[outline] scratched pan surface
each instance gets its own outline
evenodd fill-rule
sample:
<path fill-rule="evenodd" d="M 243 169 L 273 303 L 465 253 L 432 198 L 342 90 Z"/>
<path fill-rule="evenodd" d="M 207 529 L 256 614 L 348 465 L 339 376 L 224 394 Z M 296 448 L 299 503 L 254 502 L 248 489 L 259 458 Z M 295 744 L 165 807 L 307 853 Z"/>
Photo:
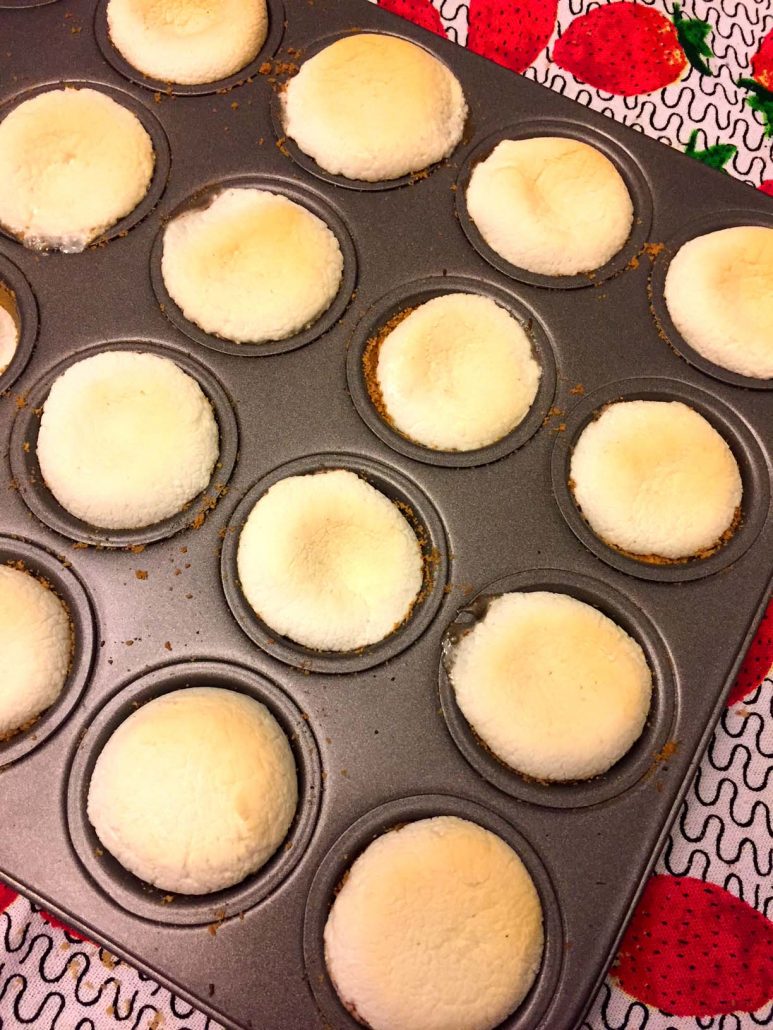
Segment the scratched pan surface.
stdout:
<path fill-rule="evenodd" d="M 721 709 L 726 690 L 767 595 L 773 562 L 768 456 L 773 437 L 773 396 L 767 383 L 752 388 L 706 367 L 654 320 L 648 298 L 651 258 L 615 263 L 591 285 L 563 281 L 558 289 L 485 258 L 485 247 L 467 223 L 461 193 L 471 163 L 505 134 L 560 132 L 596 141 L 617 161 L 634 195 L 638 215 L 631 247 L 682 240 L 693 223 L 705 230 L 735 221 L 771 224 L 770 201 L 759 193 L 357 0 L 273 1 L 269 52 L 314 51 L 321 39 L 354 28 L 379 28 L 416 40 L 446 61 L 463 83 L 471 113 L 464 145 L 425 179 L 388 189 L 356 190 L 318 176 L 275 146 L 273 83 L 259 73 L 225 93 L 154 95 L 153 84 L 130 80 L 104 38 L 104 7 L 82 0 L 32 5 L 5 3 L 0 11 L 0 103 L 46 83 L 88 81 L 122 91 L 153 131 L 160 159 L 157 205 L 121 236 L 79 255 L 38 255 L 1 236 L 0 275 L 15 290 L 25 325 L 24 354 L 8 372 L 1 422 L 5 487 L 0 492 L 1 560 L 23 560 L 69 599 L 81 640 L 66 698 L 24 736 L 1 746 L 0 872 L 7 879 L 230 1026 L 263 1030 L 351 1025 L 325 978 L 320 935 L 332 888 L 358 850 L 390 824 L 436 812 L 464 813 L 497 830 L 522 851 L 543 897 L 548 941 L 544 966 L 526 1004 L 505 1026 L 567 1030 L 581 1021 Z M 293 737 L 303 798 L 288 848 L 252 879 L 213 898 L 164 901 L 101 854 L 83 816 L 84 793 L 97 747 L 135 703 L 177 686 L 215 680 L 264 699 Z M 499 589 L 566 588 L 612 614 L 643 642 L 657 681 L 654 708 L 642 741 L 608 775 L 586 785 L 549 788 L 523 782 L 481 753 L 454 706 L 442 667 L 441 642 Z M 435 579 L 415 622 L 386 645 L 342 663 L 277 644 L 238 602 L 229 529 L 238 526 L 241 500 L 290 462 L 295 469 L 350 464 L 395 498 L 407 500 L 436 549 Z M 46 499 L 34 468 L 35 413 L 19 405 L 39 395 L 52 369 L 97 345 L 123 341 L 175 354 L 212 394 L 231 474 L 215 508 L 189 526 L 207 499 L 147 538 L 98 539 Z M 282 353 L 222 348 L 185 326 L 154 292 L 154 245 L 164 217 L 223 180 L 266 177 L 329 216 L 342 237 L 355 298 L 336 307 L 338 319 Z M 476 458 L 485 463 L 461 468 L 422 452 L 375 423 L 348 349 L 361 347 L 375 320 L 443 290 L 443 276 L 471 281 L 530 321 L 551 388 L 537 402 L 562 413 Z M 562 482 L 571 443 L 596 406 L 619 396 L 687 398 L 725 433 L 739 460 L 745 483 L 744 522 L 729 547 L 704 564 L 659 570 L 633 564 L 592 542 Z"/>

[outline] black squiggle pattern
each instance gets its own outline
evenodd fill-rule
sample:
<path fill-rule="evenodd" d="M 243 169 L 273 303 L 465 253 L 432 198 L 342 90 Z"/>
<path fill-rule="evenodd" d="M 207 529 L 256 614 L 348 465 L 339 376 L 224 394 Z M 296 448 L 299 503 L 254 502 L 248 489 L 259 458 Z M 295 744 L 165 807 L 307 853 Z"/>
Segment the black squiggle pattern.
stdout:
<path fill-rule="evenodd" d="M 122 1030 L 219 1030 L 217 1024 L 163 988 L 147 975 L 136 972 L 105 950 L 68 936 L 65 932 L 44 922 L 37 908 L 20 897 L 1 915 L 2 927 L 0 942 L 0 1030 L 103 1030 L 107 1026 Z"/>
<path fill-rule="evenodd" d="M 589 88 L 550 62 L 551 44 L 524 74 L 532 79 L 632 127 L 640 127 L 648 135 L 684 151 L 693 127 L 701 127 L 709 143 L 730 142 L 739 148 L 725 170 L 755 187 L 773 176 L 773 159 L 770 139 L 765 137 L 762 123 L 745 102 L 746 92 L 737 85 L 738 78 L 749 72 L 751 58 L 767 32 L 773 29 L 773 5 L 766 0 L 683 0 L 684 15 L 705 20 L 712 26 L 711 43 L 715 56 L 712 62 L 713 77 L 702 76 L 690 68 L 681 80 L 653 94 L 628 98 L 613 96 Z M 459 0 L 435 0 L 450 38 L 462 44 L 467 40 L 468 4 Z M 609 2 L 605 0 L 559 0 L 555 41 L 575 18 Z M 670 5 L 661 0 L 636 0 L 664 12 Z"/>

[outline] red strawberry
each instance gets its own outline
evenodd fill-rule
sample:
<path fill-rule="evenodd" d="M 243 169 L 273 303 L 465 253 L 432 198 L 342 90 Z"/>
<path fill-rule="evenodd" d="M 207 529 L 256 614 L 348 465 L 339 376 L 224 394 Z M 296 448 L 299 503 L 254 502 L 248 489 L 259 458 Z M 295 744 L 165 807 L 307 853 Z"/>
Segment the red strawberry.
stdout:
<path fill-rule="evenodd" d="M 752 58 L 752 78 L 746 77 L 739 80 L 739 85 L 748 89 L 751 95 L 746 98 L 747 104 L 754 110 L 761 113 L 766 136 L 773 135 L 773 30 L 771 30 L 763 40 L 757 52 Z"/>
<path fill-rule="evenodd" d="M 756 688 L 769 672 L 773 663 L 773 601 L 771 601 L 762 620 L 727 699 L 727 705 L 731 706 L 739 702 Z"/>
<path fill-rule="evenodd" d="M 414 23 L 418 26 L 445 37 L 445 31 L 439 13 L 429 0 L 378 0 L 379 6 Z"/>
<path fill-rule="evenodd" d="M 44 922 L 53 927 L 64 931 L 67 936 L 87 943 L 91 943 L 88 938 L 79 932 L 73 929 L 68 925 L 53 915 L 44 910 L 40 910 L 40 915 Z"/>
<path fill-rule="evenodd" d="M 769 196 L 773 197 L 773 179 L 768 179 L 761 182 L 758 189 Z"/>
<path fill-rule="evenodd" d="M 616 0 L 602 7 L 598 7 L 575 19 L 557 41 L 553 50 L 553 60 L 562 68 L 593 87 L 610 93 L 631 96 L 658 90 L 678 80 L 690 63 L 702 75 L 712 75 L 705 59 L 713 56 L 707 42 L 710 26 L 705 22 L 682 18 L 680 4 L 674 3 L 672 21 L 656 9 L 628 0 Z"/>
<path fill-rule="evenodd" d="M 496 62 L 518 73 L 523 72 L 545 48 L 554 30 L 557 13 L 558 0 L 471 0 L 469 7 L 469 21 L 467 48 Z"/>
<path fill-rule="evenodd" d="M 18 896 L 17 892 L 0 881 L 0 912 L 4 911 Z"/>
<path fill-rule="evenodd" d="M 761 913 L 720 887 L 694 878 L 657 875 L 651 878 L 624 936 L 613 973 L 623 990 L 637 999 L 674 1016 L 713 1016 L 727 1013 L 756 1011 L 773 996 L 773 924 Z"/>

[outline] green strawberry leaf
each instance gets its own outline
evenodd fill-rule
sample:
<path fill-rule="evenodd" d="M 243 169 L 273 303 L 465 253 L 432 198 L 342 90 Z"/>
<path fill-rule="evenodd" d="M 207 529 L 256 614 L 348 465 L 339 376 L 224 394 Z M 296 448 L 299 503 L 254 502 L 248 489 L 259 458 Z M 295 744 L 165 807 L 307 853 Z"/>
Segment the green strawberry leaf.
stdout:
<path fill-rule="evenodd" d="M 695 19 L 687 19 L 682 17 L 680 3 L 674 3 L 672 19 L 676 29 L 679 41 L 691 66 L 697 70 L 701 75 L 714 76 L 706 60 L 715 57 L 707 40 L 711 30 L 709 23 Z"/>
<path fill-rule="evenodd" d="M 737 151 L 737 147 L 732 144 L 726 144 L 720 143 L 710 146 L 703 150 L 698 150 L 696 146 L 699 129 L 694 129 L 691 133 L 685 153 L 708 166 L 723 171 L 724 167 Z"/>
<path fill-rule="evenodd" d="M 746 102 L 751 109 L 761 114 L 766 136 L 773 136 L 773 93 L 752 78 L 742 78 L 738 81 L 738 85 L 749 90 L 751 95 L 746 98 Z"/>

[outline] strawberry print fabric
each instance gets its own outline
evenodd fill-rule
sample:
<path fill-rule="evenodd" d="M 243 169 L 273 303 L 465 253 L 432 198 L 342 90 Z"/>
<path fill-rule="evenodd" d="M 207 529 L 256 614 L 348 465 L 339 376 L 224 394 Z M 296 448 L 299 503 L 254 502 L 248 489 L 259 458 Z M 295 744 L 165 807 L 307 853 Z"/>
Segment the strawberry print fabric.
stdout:
<path fill-rule="evenodd" d="M 742 1030 L 773 1025 L 773 676 L 773 602 L 728 698 L 727 708 L 620 946 L 618 955 L 583 1024 L 585 1030 Z M 655 0 L 380 0 L 381 6 L 724 171 L 773 196 L 773 2 L 769 0 L 686 0 L 682 5 Z M 0 1030 L 218 1030 L 218 1024 L 0 883 Z"/>
<path fill-rule="evenodd" d="M 768 0 L 617 0 L 434 0 L 385 0 L 383 6 L 438 32 L 434 14 L 438 14 L 447 37 L 509 68 L 749 183 L 773 196 L 773 4 Z"/>

